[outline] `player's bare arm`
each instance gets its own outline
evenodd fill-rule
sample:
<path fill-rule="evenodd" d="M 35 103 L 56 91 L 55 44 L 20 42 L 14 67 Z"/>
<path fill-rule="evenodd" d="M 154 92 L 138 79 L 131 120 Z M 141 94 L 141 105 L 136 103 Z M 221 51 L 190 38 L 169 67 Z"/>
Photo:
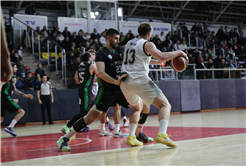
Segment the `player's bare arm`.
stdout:
<path fill-rule="evenodd" d="M 10 55 L 7 47 L 7 43 L 5 37 L 6 37 L 5 33 L 3 17 L 1 8 L 0 8 L 1 30 L 1 86 L 10 80 L 13 74 L 13 71 L 11 66 Z"/>
<path fill-rule="evenodd" d="M 158 65 L 162 63 L 161 61 L 155 59 L 151 59 L 149 65 Z M 165 61 L 164 60 L 164 62 L 165 62 Z"/>
<path fill-rule="evenodd" d="M 97 77 L 98 77 L 97 69 L 96 65 L 92 64 L 90 66 L 90 74 L 92 75 L 94 72 Z M 93 82 L 95 82 L 94 79 Z M 97 82 L 97 79 L 96 80 Z"/>
<path fill-rule="evenodd" d="M 182 51 L 181 50 L 170 52 L 166 52 L 162 53 L 162 52 L 158 50 L 154 44 L 155 43 L 149 42 L 148 41 L 145 45 L 145 50 L 147 54 L 150 54 L 157 59 L 162 62 L 168 61 L 176 57 L 181 56 L 187 59 L 188 61 L 188 58 L 186 54 Z"/>
<path fill-rule="evenodd" d="M 18 95 L 28 98 L 33 99 L 33 95 L 29 94 L 26 94 L 18 90 L 14 84 L 13 85 L 13 92 Z"/>
<path fill-rule="evenodd" d="M 76 72 L 74 78 L 75 79 L 77 84 L 79 85 L 80 83 L 78 75 L 78 72 Z"/>
<path fill-rule="evenodd" d="M 127 76 L 127 74 L 122 75 L 119 79 L 118 77 L 118 80 L 115 79 L 110 76 L 106 73 L 105 72 L 105 63 L 103 62 L 96 62 L 96 65 L 98 73 L 98 77 L 109 83 L 117 85 L 120 84 L 121 79 Z"/>

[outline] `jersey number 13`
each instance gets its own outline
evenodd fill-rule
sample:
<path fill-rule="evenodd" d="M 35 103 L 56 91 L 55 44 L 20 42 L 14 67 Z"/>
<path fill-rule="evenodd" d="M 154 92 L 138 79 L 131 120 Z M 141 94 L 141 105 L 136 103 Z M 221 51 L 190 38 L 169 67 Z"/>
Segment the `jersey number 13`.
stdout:
<path fill-rule="evenodd" d="M 130 50 L 129 52 L 129 48 L 126 52 L 126 56 L 124 57 L 125 59 L 124 60 L 124 64 L 133 64 L 135 61 L 135 50 Z M 128 58 L 129 56 L 129 60 Z"/>

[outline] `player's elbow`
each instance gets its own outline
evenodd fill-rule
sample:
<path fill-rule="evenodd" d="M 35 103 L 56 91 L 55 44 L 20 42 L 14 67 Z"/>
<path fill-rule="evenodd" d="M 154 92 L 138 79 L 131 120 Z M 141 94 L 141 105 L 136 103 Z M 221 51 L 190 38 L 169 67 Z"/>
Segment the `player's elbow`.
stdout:
<path fill-rule="evenodd" d="M 99 78 L 101 78 L 102 77 L 104 72 L 102 71 L 98 71 L 97 73 Z"/>

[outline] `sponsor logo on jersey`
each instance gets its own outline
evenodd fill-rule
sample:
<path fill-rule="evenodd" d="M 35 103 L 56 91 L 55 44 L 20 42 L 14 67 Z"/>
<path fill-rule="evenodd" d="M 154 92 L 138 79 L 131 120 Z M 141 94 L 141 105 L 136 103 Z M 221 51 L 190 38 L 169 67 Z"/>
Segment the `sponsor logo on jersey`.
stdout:
<path fill-rule="evenodd" d="M 111 61 L 112 60 L 112 56 L 109 54 L 108 53 L 108 57 Z"/>

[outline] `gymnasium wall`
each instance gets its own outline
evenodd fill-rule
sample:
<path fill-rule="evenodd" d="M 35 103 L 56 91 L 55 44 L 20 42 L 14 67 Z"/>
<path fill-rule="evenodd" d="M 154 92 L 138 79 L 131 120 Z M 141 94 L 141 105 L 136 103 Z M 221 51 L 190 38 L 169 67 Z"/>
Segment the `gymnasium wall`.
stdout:
<path fill-rule="evenodd" d="M 157 85 L 163 92 L 166 96 L 172 106 L 172 112 L 183 112 L 198 111 L 206 109 L 228 108 L 235 107 L 246 107 L 246 80 L 240 79 L 215 79 L 213 80 L 197 80 L 167 81 L 155 82 Z M 78 97 L 78 93 L 76 89 L 70 90 L 53 90 L 54 98 L 54 102 L 51 109 L 52 111 L 52 120 L 66 120 L 72 118 L 72 116 L 79 112 Z M 36 91 L 27 91 L 35 96 L 33 100 L 24 98 L 20 96 L 14 94 L 13 97 L 19 99 L 19 104 L 26 112 L 25 116 L 17 123 L 36 122 L 41 122 L 41 108 L 38 103 Z M 7 113 L 2 125 L 9 124 L 15 115 Z M 150 114 L 158 114 L 158 109 L 151 105 Z M 129 116 L 131 112 L 131 108 L 127 109 L 123 108 L 127 116 Z M 111 107 L 107 115 L 113 116 L 113 110 Z"/>

